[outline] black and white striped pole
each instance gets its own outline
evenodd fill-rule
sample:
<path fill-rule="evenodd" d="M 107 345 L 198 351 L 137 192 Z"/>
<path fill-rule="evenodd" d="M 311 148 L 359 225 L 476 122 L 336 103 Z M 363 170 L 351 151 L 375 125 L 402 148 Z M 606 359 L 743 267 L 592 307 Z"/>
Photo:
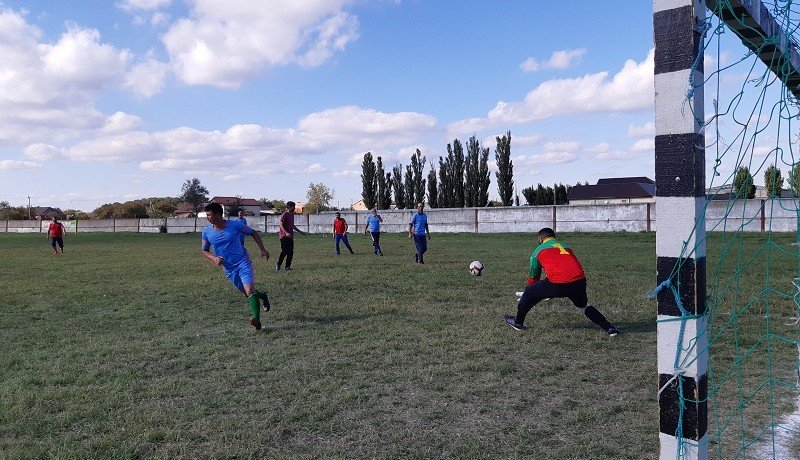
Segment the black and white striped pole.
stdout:
<path fill-rule="evenodd" d="M 692 82 L 703 83 L 702 49 L 703 29 L 706 9 L 702 2 L 690 0 L 654 0 L 654 43 L 655 125 L 656 229 L 657 281 L 661 289 L 658 294 L 657 333 L 660 459 L 704 459 L 708 458 L 707 425 L 707 377 L 708 359 L 705 310 L 706 284 L 706 259 L 704 214 L 705 194 L 705 161 L 704 138 L 701 129 L 704 111 L 702 86 L 693 87 Z"/>

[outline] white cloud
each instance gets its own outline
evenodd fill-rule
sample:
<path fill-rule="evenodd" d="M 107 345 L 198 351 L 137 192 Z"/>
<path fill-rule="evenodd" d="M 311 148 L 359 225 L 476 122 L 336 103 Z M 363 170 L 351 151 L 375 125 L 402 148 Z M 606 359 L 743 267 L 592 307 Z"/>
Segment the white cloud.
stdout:
<path fill-rule="evenodd" d="M 561 50 L 553 52 L 549 60 L 545 61 L 539 61 L 532 57 L 527 58 L 520 66 L 523 71 L 530 72 L 537 71 L 541 69 L 564 69 L 568 68 L 578 61 L 587 51 L 583 48 L 577 49 Z"/>
<path fill-rule="evenodd" d="M 610 151 L 611 147 L 610 143 L 606 142 L 602 142 L 595 145 L 588 147 L 584 149 L 585 152 L 591 154 L 599 154 Z"/>
<path fill-rule="evenodd" d="M 578 152 L 581 148 L 581 143 L 574 141 L 565 141 L 561 142 L 548 142 L 542 145 L 540 149 L 540 153 L 529 155 L 519 155 L 512 158 L 515 169 L 515 173 L 518 169 L 523 174 L 531 175 L 539 172 L 538 167 L 563 164 L 572 162 L 578 159 Z M 512 137 L 512 147 L 514 141 Z"/>
<path fill-rule="evenodd" d="M 124 72 L 130 54 L 125 50 L 121 51 L 110 45 L 99 43 L 100 34 L 97 30 L 83 29 L 71 26 L 55 45 L 42 44 L 38 46 L 42 59 L 44 72 L 63 82 L 68 82 L 78 85 L 85 85 L 91 88 L 100 88 L 113 81 Z"/>
<path fill-rule="evenodd" d="M 316 173 L 327 172 L 328 168 L 324 166 L 320 163 L 313 163 L 306 168 L 306 172 L 312 173 Z"/>
<path fill-rule="evenodd" d="M 303 66 L 317 66 L 328 60 L 333 53 L 344 49 L 346 45 L 357 37 L 357 19 L 343 10 L 346 0 L 309 0 L 302 2 L 291 0 L 272 1 L 269 8 L 251 0 L 231 0 L 224 2 L 209 0 L 197 0 L 191 3 L 190 17 L 176 20 L 162 38 L 176 73 L 183 82 L 194 85 L 203 84 L 234 88 L 250 77 L 263 73 L 270 67 L 296 63 Z"/>
<path fill-rule="evenodd" d="M 533 146 L 537 145 L 541 143 L 544 137 L 538 135 L 526 136 L 512 136 L 512 146 L 516 146 L 523 147 Z M 491 141 L 493 144 L 496 143 L 496 139 L 493 137 Z M 502 133 L 499 137 L 506 134 Z"/>
<path fill-rule="evenodd" d="M 129 59 L 128 52 L 100 42 L 99 31 L 72 26 L 54 43 L 39 43 L 42 31 L 26 22 L 21 14 L 11 10 L 0 8 L 0 67 L 0 142 L 15 144 L 46 141 L 60 141 L 101 127 L 106 120 L 93 105 L 100 93 L 115 85 L 123 73 Z"/>
<path fill-rule="evenodd" d="M 163 89 L 169 68 L 168 64 L 159 61 L 149 56 L 146 60 L 132 67 L 124 77 L 123 86 L 124 87 L 140 97 L 145 99 L 159 93 Z"/>
<path fill-rule="evenodd" d="M 123 0 L 117 4 L 120 8 L 126 11 L 141 10 L 153 10 L 169 6 L 172 2 L 172 0 Z"/>
<path fill-rule="evenodd" d="M 230 174 L 232 175 L 227 175 L 222 178 L 223 181 L 235 181 L 241 179 L 242 176 L 239 174 Z"/>
<path fill-rule="evenodd" d="M 768 155 L 773 154 L 776 150 L 775 146 L 764 145 L 760 145 L 753 148 L 753 156 L 760 157 L 765 157 Z"/>
<path fill-rule="evenodd" d="M 125 113 L 126 112 L 117 111 L 111 116 L 107 117 L 105 125 L 102 127 L 102 131 L 106 133 L 116 133 L 130 131 L 138 128 L 141 124 L 141 120 L 139 117 Z"/>
<path fill-rule="evenodd" d="M 543 141 L 543 137 L 540 135 L 518 136 L 512 134 L 512 150 L 521 147 L 529 147 L 539 145 Z M 482 142 L 482 147 L 489 147 L 492 152 L 496 145 L 496 138 L 501 137 L 506 135 L 506 131 L 492 136 L 485 137 Z"/>
<path fill-rule="evenodd" d="M 718 66 L 721 68 L 725 67 L 731 64 L 732 60 L 729 51 L 721 51 L 718 56 L 712 54 L 706 53 L 704 55 L 704 69 L 706 73 L 708 73 L 716 71 Z"/>
<path fill-rule="evenodd" d="M 168 23 L 170 19 L 170 15 L 166 13 L 161 12 L 157 12 L 152 15 L 150 20 L 150 24 L 155 27 L 155 26 L 164 25 Z"/>
<path fill-rule="evenodd" d="M 331 172 L 330 163 L 319 161 L 306 162 L 301 156 L 323 157 L 326 161 L 340 155 L 353 165 L 360 164 L 367 149 L 359 148 L 361 153 L 352 154 L 354 145 L 385 145 L 389 148 L 369 148 L 376 155 L 381 155 L 388 169 L 396 161 L 406 161 L 417 148 L 426 151 L 425 145 L 407 143 L 416 139 L 419 134 L 435 127 L 435 118 L 426 115 L 410 113 L 386 113 L 354 107 L 341 107 L 311 114 L 301 119 L 295 128 L 271 128 L 253 124 L 235 125 L 224 131 L 203 131 L 185 127 L 151 133 L 140 130 L 141 120 L 135 116 L 120 112 L 106 118 L 101 129 L 72 146 L 62 147 L 43 143 L 33 144 L 27 148 L 26 153 L 30 158 L 43 159 L 61 157 L 74 161 L 89 161 L 109 163 L 135 162 L 142 170 L 219 171 L 225 168 L 240 168 L 249 172 L 262 171 L 281 171 L 290 174 L 322 173 Z"/>
<path fill-rule="evenodd" d="M 360 177 L 361 172 L 360 171 L 352 170 L 346 170 L 342 171 L 333 172 L 333 177 L 347 178 L 355 178 Z"/>
<path fill-rule="evenodd" d="M 46 161 L 62 157 L 64 156 L 60 149 L 52 145 L 40 143 L 36 143 L 28 146 L 24 150 L 25 155 L 35 160 Z"/>
<path fill-rule="evenodd" d="M 148 133 L 135 131 L 114 135 L 110 135 L 82 141 L 64 151 L 64 155 L 74 161 L 96 161 L 108 163 L 113 163 L 138 160 L 155 156 L 157 150 L 152 138 Z"/>
<path fill-rule="evenodd" d="M 593 156 L 599 160 L 620 160 L 632 158 L 635 154 L 631 151 L 615 150 L 611 150 L 611 149 L 606 151 L 597 153 Z"/>
<path fill-rule="evenodd" d="M 341 12 L 327 20 L 319 27 L 318 36 L 315 42 L 301 55 L 297 57 L 296 61 L 303 67 L 315 67 L 321 65 L 330 58 L 334 51 L 343 51 L 347 43 L 358 38 L 357 32 L 358 22 L 354 16 Z"/>
<path fill-rule="evenodd" d="M 518 155 L 512 158 L 515 168 L 518 163 L 520 167 L 528 169 L 540 166 L 569 163 L 577 159 L 581 146 L 580 142 L 572 141 L 565 141 L 561 142 L 547 142 L 543 144 L 537 149 L 538 153 L 527 155 Z M 514 139 L 512 136 L 512 150 L 514 150 Z"/>
<path fill-rule="evenodd" d="M 655 147 L 653 138 L 644 138 L 646 139 L 641 139 L 632 144 L 629 150 L 633 152 L 654 152 Z"/>
<path fill-rule="evenodd" d="M 6 170 L 29 169 L 37 169 L 41 167 L 41 165 L 37 163 L 24 161 L 8 160 L 0 160 L 0 170 Z"/>
<path fill-rule="evenodd" d="M 532 155 L 529 159 L 538 165 L 552 165 L 568 163 L 575 161 L 578 157 L 576 153 L 568 151 L 549 151 L 539 155 Z"/>
<path fill-rule="evenodd" d="M 411 112 L 386 113 L 377 111 L 373 109 L 364 109 L 354 106 L 346 106 L 310 114 L 299 121 L 298 130 L 312 134 L 316 138 L 327 143 L 344 143 L 352 145 L 354 141 L 366 149 L 378 148 L 393 144 L 413 142 L 421 133 L 433 131 L 436 126 L 436 120 L 433 116 Z"/>
<path fill-rule="evenodd" d="M 591 113 L 640 111 L 650 109 L 653 104 L 653 49 L 644 60 L 638 63 L 629 59 L 618 73 L 609 78 L 609 72 L 590 74 L 578 78 L 549 80 L 543 83 L 527 94 L 523 101 L 509 102 L 499 102 L 488 114 L 486 118 L 475 118 L 454 122 L 448 129 L 452 131 L 463 132 L 466 128 L 472 132 L 492 126 L 527 123 L 561 115 L 571 115 Z"/>
<path fill-rule="evenodd" d="M 644 125 L 639 126 L 635 125 L 629 125 L 627 133 L 628 137 L 655 137 L 655 127 L 654 122 L 648 122 Z"/>
<path fill-rule="evenodd" d="M 543 145 L 542 150 L 545 152 L 574 152 L 580 149 L 580 143 L 575 141 L 563 141 L 561 142 L 548 142 Z"/>

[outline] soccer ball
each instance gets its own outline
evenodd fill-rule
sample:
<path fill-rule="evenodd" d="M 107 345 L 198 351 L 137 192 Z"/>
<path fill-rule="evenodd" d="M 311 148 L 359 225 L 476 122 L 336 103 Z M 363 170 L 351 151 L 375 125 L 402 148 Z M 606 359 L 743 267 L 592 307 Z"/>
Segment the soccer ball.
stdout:
<path fill-rule="evenodd" d="M 484 266 L 481 262 L 476 260 L 472 262 L 469 266 L 469 270 L 472 275 L 477 276 L 481 276 Z"/>

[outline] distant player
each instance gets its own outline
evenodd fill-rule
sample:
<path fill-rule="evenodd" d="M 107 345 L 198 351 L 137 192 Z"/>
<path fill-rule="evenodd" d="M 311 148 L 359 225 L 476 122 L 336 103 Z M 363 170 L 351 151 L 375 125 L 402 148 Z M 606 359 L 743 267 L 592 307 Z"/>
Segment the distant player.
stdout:
<path fill-rule="evenodd" d="M 261 329 L 260 314 L 260 301 L 262 301 L 264 311 L 269 311 L 270 305 L 266 292 L 260 292 L 255 289 L 253 267 L 248 253 L 241 242 L 240 235 L 251 235 L 259 248 L 261 258 L 268 260 L 270 255 L 266 249 L 258 232 L 243 224 L 238 220 L 227 220 L 223 218 L 223 210 L 221 205 L 217 203 L 209 203 L 204 209 L 207 214 L 207 218 L 210 223 L 202 232 L 201 245 L 201 254 L 215 265 L 222 267 L 225 274 L 237 289 L 247 297 L 251 313 L 250 324 L 257 330 Z"/>
<path fill-rule="evenodd" d="M 345 219 L 341 217 L 341 213 L 337 212 L 335 214 L 335 218 L 333 222 L 333 232 L 335 243 L 335 251 L 338 256 L 340 253 L 340 242 L 343 242 L 352 255 L 354 252 L 349 243 L 347 235 L 348 225 Z"/>
<path fill-rule="evenodd" d="M 380 244 L 380 225 L 382 222 L 382 217 L 377 212 L 376 206 L 370 210 L 370 214 L 367 218 L 367 224 L 365 228 L 365 233 L 369 233 L 371 236 L 374 248 L 374 254 L 383 256 Z"/>
<path fill-rule="evenodd" d="M 244 215 L 244 211 L 243 210 L 239 210 L 237 214 L 238 219 L 244 226 L 248 226 L 248 224 L 247 220 Z M 244 245 L 246 238 L 247 235 L 243 234 L 241 234 L 241 241 L 243 245 Z"/>
<path fill-rule="evenodd" d="M 408 230 L 409 238 L 413 238 L 417 252 L 414 257 L 415 262 L 422 264 L 424 264 L 424 254 L 427 250 L 427 243 L 430 238 L 429 226 L 427 221 L 428 217 L 424 212 L 424 203 L 417 203 L 417 212 L 412 215 Z"/>
<path fill-rule="evenodd" d="M 58 256 L 60 248 L 60 254 L 63 254 L 64 248 L 63 237 L 65 233 L 65 229 L 63 225 L 58 221 L 57 217 L 53 216 L 48 228 L 47 237 L 49 239 L 54 252 L 52 253 Z"/>
<path fill-rule="evenodd" d="M 586 288 L 586 278 L 583 268 L 571 249 L 564 243 L 556 239 L 554 231 L 549 228 L 542 228 L 538 233 L 538 245 L 532 253 L 530 260 L 530 274 L 527 282 L 527 286 L 518 303 L 518 311 L 516 316 L 505 316 L 506 323 L 516 330 L 523 330 L 525 318 L 530 309 L 541 301 L 548 298 L 569 298 L 575 306 L 584 310 L 584 314 L 592 321 L 613 337 L 619 334 L 619 330 L 615 327 L 594 307 L 588 303 Z M 542 268 L 546 275 L 546 279 L 541 279 Z"/>
<path fill-rule="evenodd" d="M 275 268 L 276 272 L 280 270 L 285 258 L 285 270 L 291 270 L 294 248 L 294 232 L 296 231 L 301 234 L 306 234 L 294 225 L 295 202 L 291 201 L 287 201 L 285 210 L 280 217 L 279 224 L 279 236 L 281 251 L 278 261 Z"/>

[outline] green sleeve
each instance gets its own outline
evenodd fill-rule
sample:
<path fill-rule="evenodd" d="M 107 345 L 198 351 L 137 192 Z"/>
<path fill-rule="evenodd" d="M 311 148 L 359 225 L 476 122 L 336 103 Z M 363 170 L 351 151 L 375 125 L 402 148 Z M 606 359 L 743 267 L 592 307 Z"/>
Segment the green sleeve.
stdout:
<path fill-rule="evenodd" d="M 532 253 L 530 259 L 530 271 L 529 278 L 539 278 L 541 275 L 542 268 L 538 260 L 539 246 Z"/>

